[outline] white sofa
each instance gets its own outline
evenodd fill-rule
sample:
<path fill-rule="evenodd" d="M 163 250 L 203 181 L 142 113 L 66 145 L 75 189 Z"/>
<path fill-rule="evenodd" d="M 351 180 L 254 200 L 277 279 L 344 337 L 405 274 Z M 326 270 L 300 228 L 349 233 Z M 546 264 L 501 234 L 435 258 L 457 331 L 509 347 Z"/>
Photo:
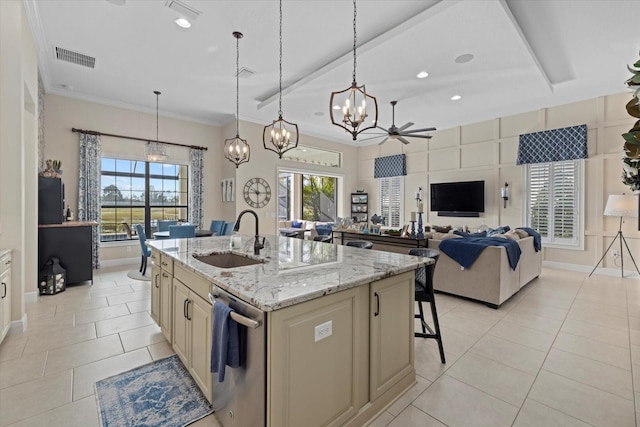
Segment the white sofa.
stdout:
<path fill-rule="evenodd" d="M 497 308 L 529 282 L 541 275 L 542 251 L 536 252 L 533 245 L 533 237 L 529 236 L 516 240 L 522 252 L 515 270 L 510 267 L 505 248 L 501 246 L 490 246 L 486 248 L 469 268 L 462 268 L 460 264 L 441 251 L 436 266 L 434 274 L 434 289 L 443 292 L 484 302 L 492 308 Z M 433 238 L 428 239 L 428 247 L 438 249 L 443 236 L 435 232 Z"/>

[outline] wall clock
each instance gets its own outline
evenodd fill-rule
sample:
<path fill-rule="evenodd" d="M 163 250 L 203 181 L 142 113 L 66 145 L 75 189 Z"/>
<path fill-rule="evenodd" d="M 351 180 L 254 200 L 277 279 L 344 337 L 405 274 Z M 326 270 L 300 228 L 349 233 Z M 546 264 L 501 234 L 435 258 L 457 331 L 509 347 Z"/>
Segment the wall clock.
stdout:
<path fill-rule="evenodd" d="M 267 181 L 261 178 L 251 178 L 246 183 L 243 190 L 244 198 L 247 204 L 254 208 L 261 208 L 265 206 L 269 203 L 271 196 L 271 190 Z"/>

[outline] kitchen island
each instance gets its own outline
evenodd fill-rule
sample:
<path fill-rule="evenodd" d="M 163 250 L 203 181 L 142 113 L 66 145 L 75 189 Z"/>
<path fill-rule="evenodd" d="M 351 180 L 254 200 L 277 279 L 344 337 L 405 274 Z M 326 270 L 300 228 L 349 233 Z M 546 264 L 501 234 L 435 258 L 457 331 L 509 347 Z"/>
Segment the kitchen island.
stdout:
<path fill-rule="evenodd" d="M 415 382 L 413 348 L 414 269 L 434 261 L 390 252 L 374 251 L 280 236 L 268 236 L 260 255 L 253 255 L 254 236 L 236 236 L 167 240 L 148 242 L 152 249 L 152 316 L 159 324 L 185 365 L 216 410 L 216 415 L 223 425 L 311 426 L 316 425 L 361 425 L 381 411 Z M 211 342 L 211 300 L 215 301 L 219 294 L 228 295 L 229 306 L 247 305 L 259 315 L 246 316 L 259 320 L 254 324 L 247 320 L 247 356 L 245 364 L 237 369 L 227 368 L 227 377 L 221 384 L 208 372 Z M 255 264 L 226 268 L 217 267 L 203 261 L 217 263 L 218 254 L 232 253 L 235 264 L 243 260 Z"/>

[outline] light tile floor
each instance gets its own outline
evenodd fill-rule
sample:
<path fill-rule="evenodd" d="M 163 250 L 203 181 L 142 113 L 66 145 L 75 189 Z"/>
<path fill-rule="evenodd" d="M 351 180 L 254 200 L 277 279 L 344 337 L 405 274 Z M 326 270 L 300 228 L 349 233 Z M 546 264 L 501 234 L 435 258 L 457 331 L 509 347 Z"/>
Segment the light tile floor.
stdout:
<path fill-rule="evenodd" d="M 372 426 L 628 426 L 637 426 L 636 400 L 640 403 L 640 281 L 550 269 L 545 268 L 540 278 L 531 283 L 497 310 L 459 298 L 438 294 L 437 299 L 447 363 L 441 365 L 435 340 L 415 339 L 417 384 L 374 420 Z M 86 284 L 71 286 L 60 295 L 39 297 L 37 303 L 27 304 L 28 328 L 25 333 L 11 333 L 0 346 L 0 426 L 99 426 L 93 385 L 96 381 L 170 355 L 173 351 L 149 316 L 150 302 L 149 283 L 130 279 L 125 274 L 136 266 L 96 270 L 93 286 Z M 192 425 L 197 427 L 218 426 L 213 415 Z"/>

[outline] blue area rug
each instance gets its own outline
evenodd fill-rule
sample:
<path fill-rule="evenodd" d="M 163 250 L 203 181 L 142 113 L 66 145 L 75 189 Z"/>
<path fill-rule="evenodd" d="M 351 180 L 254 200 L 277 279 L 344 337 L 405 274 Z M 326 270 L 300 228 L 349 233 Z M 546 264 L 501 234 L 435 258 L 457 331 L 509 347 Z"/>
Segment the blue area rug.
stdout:
<path fill-rule="evenodd" d="M 183 427 L 212 413 L 209 403 L 177 356 L 172 356 L 97 382 L 95 386 L 101 423 L 103 427 Z"/>

